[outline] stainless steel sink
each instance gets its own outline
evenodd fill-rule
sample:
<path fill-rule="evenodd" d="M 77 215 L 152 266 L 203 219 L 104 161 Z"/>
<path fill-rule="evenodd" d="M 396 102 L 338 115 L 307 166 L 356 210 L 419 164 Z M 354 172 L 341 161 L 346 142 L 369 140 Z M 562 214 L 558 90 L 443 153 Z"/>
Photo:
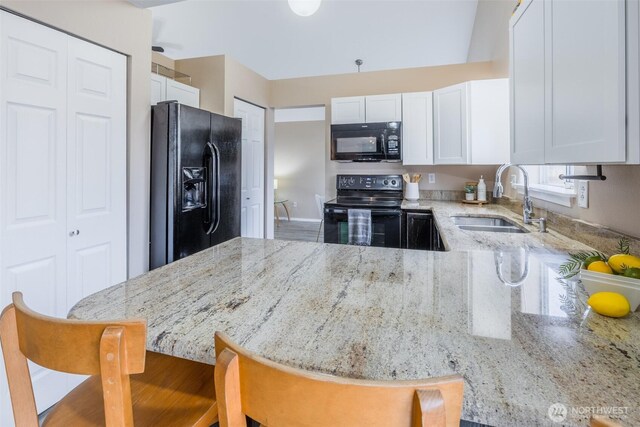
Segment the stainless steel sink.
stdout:
<path fill-rule="evenodd" d="M 453 221 L 461 230 L 476 231 L 512 233 L 527 233 L 528 231 L 515 223 L 505 218 L 500 217 L 482 216 L 452 216 Z"/>

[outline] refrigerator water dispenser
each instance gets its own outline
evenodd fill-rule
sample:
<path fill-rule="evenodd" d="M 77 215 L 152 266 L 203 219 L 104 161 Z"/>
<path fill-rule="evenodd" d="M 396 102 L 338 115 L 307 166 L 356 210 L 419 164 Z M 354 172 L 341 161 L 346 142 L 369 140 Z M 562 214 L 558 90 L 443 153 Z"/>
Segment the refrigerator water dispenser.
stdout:
<path fill-rule="evenodd" d="M 182 175 L 183 184 L 182 211 L 188 211 L 199 208 L 203 208 L 207 206 L 206 201 L 206 180 L 207 172 L 205 167 L 183 167 L 183 177 Z"/>

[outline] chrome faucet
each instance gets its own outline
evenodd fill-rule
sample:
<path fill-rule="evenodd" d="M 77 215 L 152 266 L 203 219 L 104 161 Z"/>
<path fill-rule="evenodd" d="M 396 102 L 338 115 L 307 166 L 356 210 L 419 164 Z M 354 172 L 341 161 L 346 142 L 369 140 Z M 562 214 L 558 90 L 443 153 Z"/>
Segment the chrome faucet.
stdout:
<path fill-rule="evenodd" d="M 493 198 L 502 198 L 504 190 L 501 180 L 502 173 L 508 168 L 512 166 L 518 168 L 523 173 L 524 179 L 524 190 L 523 213 L 523 221 L 525 224 L 538 223 L 540 232 L 546 232 L 546 218 L 533 219 L 534 214 L 532 201 L 529 195 L 529 180 L 527 171 L 519 165 L 509 163 L 505 163 L 499 167 L 496 173 L 495 182 L 493 193 Z"/>

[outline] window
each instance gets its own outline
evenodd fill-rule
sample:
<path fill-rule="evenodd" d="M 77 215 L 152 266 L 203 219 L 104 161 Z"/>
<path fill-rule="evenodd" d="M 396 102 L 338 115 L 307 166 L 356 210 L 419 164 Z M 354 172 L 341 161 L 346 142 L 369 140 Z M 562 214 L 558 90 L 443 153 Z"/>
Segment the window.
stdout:
<path fill-rule="evenodd" d="M 536 165 L 523 167 L 528 171 L 530 196 L 533 198 L 550 202 L 564 206 L 571 207 L 571 199 L 575 197 L 574 180 L 564 180 L 559 178 L 560 174 L 567 175 L 574 175 L 574 167 L 567 165 Z M 523 178 L 521 173 L 515 186 L 520 193 L 524 193 Z"/>

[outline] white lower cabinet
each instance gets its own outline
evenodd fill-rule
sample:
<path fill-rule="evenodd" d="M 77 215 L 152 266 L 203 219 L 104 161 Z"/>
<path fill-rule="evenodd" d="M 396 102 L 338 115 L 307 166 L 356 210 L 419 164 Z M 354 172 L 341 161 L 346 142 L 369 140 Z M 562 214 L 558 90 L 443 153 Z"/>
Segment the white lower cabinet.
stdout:
<path fill-rule="evenodd" d="M 402 93 L 402 133 L 403 165 L 431 165 L 434 163 L 433 130 L 433 96 L 432 92 Z"/>
<path fill-rule="evenodd" d="M 501 164 L 509 161 L 509 102 L 508 79 L 493 79 L 466 82 L 433 91 L 434 164 Z"/>
<path fill-rule="evenodd" d="M 12 291 L 21 291 L 28 305 L 44 315 L 66 317 L 68 311 L 81 297 L 126 280 L 126 60 L 124 56 L 3 11 L 0 15 L 0 147 L 0 296 L 0 307 L 10 304 Z M 39 411 L 49 408 L 83 378 L 50 371 L 30 363 L 36 403 Z M 12 414 L 3 366 L 0 377 L 0 425 L 13 425 Z"/>
<path fill-rule="evenodd" d="M 201 107 L 199 98 L 200 90 L 194 87 L 154 73 L 152 73 L 150 82 L 151 86 L 151 90 L 150 99 L 151 105 L 156 105 L 158 102 L 170 100 L 174 100 L 181 104 L 197 108 Z"/>

